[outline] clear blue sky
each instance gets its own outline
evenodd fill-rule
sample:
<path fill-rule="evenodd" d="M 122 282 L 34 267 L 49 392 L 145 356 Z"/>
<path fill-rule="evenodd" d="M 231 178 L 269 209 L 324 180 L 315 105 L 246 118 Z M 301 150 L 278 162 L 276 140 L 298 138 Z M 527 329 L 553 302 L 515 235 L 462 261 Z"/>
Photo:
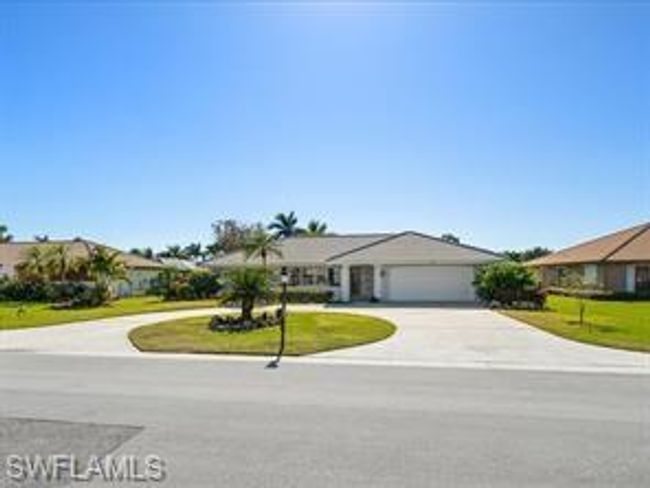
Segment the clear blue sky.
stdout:
<path fill-rule="evenodd" d="M 496 4 L 385 5 L 193 4 L 113 2 L 109 5 L 2 4 L 0 13 L 0 217 L 20 239 L 46 233 L 53 237 L 88 236 L 124 248 L 210 240 L 210 222 L 227 216 L 247 221 L 268 220 L 275 212 L 295 210 L 302 219 L 320 218 L 338 232 L 417 230 L 433 233 L 454 232 L 467 242 L 497 250 L 542 245 L 554 247 L 650 219 L 650 3 Z"/>

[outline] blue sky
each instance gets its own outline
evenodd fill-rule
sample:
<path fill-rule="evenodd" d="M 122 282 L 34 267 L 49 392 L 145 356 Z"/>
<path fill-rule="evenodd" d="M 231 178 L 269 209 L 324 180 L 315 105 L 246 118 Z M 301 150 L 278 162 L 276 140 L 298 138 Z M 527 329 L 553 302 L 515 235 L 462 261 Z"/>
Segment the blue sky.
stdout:
<path fill-rule="evenodd" d="M 114 2 L 110 4 L 2 4 L 0 12 L 0 217 L 20 239 L 46 233 L 53 237 L 89 236 L 124 248 L 210 240 L 210 222 L 227 216 L 247 221 L 267 220 L 278 211 L 295 210 L 302 219 L 323 218 L 335 232 L 418 230 L 435 234 L 453 232 L 467 242 L 497 250 L 542 245 L 556 247 L 650 219 L 650 4 L 526 3 L 301 5 L 285 3 L 167 4 Z"/>

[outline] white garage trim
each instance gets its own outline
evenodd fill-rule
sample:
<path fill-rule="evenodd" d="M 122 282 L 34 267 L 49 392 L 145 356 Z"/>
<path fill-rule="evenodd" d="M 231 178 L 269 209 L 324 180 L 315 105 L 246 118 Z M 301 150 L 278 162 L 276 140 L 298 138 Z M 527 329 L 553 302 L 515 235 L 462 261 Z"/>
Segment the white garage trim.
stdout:
<path fill-rule="evenodd" d="M 455 266 L 449 265 L 402 265 L 398 266 L 386 266 L 384 276 L 384 295 L 388 301 L 405 302 L 470 302 L 476 300 L 473 282 L 475 273 L 474 266 L 460 265 Z"/>

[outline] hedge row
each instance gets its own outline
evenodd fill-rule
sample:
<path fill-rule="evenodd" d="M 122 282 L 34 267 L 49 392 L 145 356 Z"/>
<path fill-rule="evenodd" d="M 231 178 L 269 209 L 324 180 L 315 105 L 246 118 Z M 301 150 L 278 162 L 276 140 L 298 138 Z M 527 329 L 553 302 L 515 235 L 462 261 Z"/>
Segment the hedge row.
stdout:
<path fill-rule="evenodd" d="M 549 294 L 554 295 L 608 301 L 606 300 L 619 301 L 625 301 L 646 300 L 650 299 L 650 291 L 640 291 L 635 293 L 627 292 L 617 292 L 598 289 L 592 289 L 576 290 L 557 287 L 549 287 L 544 290 Z"/>

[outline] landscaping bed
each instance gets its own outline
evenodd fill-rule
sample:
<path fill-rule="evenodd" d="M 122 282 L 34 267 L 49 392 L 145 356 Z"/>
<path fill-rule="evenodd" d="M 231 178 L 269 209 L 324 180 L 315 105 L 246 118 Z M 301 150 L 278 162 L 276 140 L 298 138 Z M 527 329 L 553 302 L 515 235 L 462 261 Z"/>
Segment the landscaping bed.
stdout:
<path fill-rule="evenodd" d="M 212 316 L 204 316 L 177 320 L 144 326 L 133 330 L 129 335 L 129 339 L 139 350 L 161 352 L 272 355 L 278 351 L 280 327 L 267 327 L 254 330 L 238 332 L 221 332 L 210 330 L 209 326 Z M 306 312 L 288 313 L 287 320 L 287 340 L 285 354 L 297 356 L 366 344 L 384 339 L 392 335 L 397 328 L 388 321 L 368 316 L 342 313 Z"/>
<path fill-rule="evenodd" d="M 503 314 L 564 338 L 597 345 L 630 350 L 650 352 L 650 301 L 606 301 L 585 299 L 585 324 L 579 325 L 579 299 L 565 296 L 549 296 L 547 300 L 547 309 L 542 311 L 514 310 L 501 310 Z"/>

